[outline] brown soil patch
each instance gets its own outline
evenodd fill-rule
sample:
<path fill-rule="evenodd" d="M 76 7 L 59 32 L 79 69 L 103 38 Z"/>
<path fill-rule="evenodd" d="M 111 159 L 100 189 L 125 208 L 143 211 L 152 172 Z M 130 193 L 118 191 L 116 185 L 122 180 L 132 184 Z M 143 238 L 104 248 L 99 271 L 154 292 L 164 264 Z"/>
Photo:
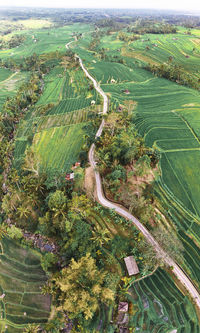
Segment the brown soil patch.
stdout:
<path fill-rule="evenodd" d="M 95 180 L 94 176 L 94 172 L 92 167 L 91 166 L 85 169 L 85 171 L 84 190 L 85 188 L 86 193 L 90 198 L 94 199 Z"/>
<path fill-rule="evenodd" d="M 154 179 L 155 178 L 154 171 L 156 171 L 156 169 L 152 170 L 153 169 L 149 169 L 147 174 L 146 174 L 142 176 L 138 176 L 134 175 L 130 177 L 128 177 L 128 180 L 133 190 L 133 193 L 138 194 L 140 194 L 141 190 L 141 189 L 145 187 L 145 185 L 150 184 Z M 133 170 L 129 167 L 128 169 L 127 167 L 127 173 Z"/>

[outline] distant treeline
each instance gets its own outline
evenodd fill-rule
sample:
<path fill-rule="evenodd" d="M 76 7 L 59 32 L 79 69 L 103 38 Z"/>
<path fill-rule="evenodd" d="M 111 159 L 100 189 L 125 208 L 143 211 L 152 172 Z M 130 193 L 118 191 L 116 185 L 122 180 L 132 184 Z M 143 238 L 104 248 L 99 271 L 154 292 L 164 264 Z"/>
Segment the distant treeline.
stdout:
<path fill-rule="evenodd" d="M 132 9 L 85 9 L 41 8 L 13 8 L 15 9 L 7 8 L 2 8 L 0 11 L 0 18 L 4 19 L 6 16 L 10 20 L 14 21 L 21 20 L 34 19 L 32 18 L 41 19 L 48 18 L 58 26 L 67 25 L 77 22 L 88 23 L 95 23 L 102 27 L 109 27 L 114 24 L 116 29 L 118 24 L 125 25 L 130 25 L 139 20 L 148 20 L 151 24 L 155 22 L 173 25 L 182 25 L 189 28 L 196 27 L 200 27 L 200 16 L 184 15 L 184 13 L 177 15 L 177 13 L 173 11 L 168 11 L 144 9 L 140 10 Z"/>
<path fill-rule="evenodd" d="M 128 32 L 131 32 L 137 34 L 147 34 L 145 33 L 154 34 L 165 34 L 176 33 L 177 31 L 176 27 L 168 25 L 163 25 L 165 26 L 158 26 L 144 27 L 128 29 Z"/>

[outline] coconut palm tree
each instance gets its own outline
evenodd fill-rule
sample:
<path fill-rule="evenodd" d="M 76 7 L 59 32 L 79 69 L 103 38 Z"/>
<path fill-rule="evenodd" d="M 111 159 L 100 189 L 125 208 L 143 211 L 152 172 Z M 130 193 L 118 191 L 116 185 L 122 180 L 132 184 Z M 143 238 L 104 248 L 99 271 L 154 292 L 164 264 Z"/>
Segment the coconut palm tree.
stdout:
<path fill-rule="evenodd" d="M 24 333 L 38 333 L 40 328 L 39 325 L 31 324 L 30 324 L 24 329 Z"/>
<path fill-rule="evenodd" d="M 110 232 L 107 229 L 101 228 L 97 225 L 95 228 L 95 231 L 92 231 L 93 237 L 90 239 L 93 240 L 98 246 L 102 247 L 105 243 L 107 243 L 111 240 L 110 236 Z"/>

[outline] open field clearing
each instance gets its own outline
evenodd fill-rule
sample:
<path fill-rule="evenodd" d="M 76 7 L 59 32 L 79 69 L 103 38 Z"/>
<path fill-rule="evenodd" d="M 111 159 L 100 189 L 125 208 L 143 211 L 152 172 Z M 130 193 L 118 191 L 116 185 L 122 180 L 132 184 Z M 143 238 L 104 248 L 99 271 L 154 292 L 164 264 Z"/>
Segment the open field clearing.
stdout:
<path fill-rule="evenodd" d="M 17 23 L 23 25 L 24 28 L 29 29 L 38 29 L 46 27 L 45 28 L 52 26 L 52 22 L 48 20 L 44 19 L 30 19 L 26 20 L 18 20 Z"/>
<path fill-rule="evenodd" d="M 15 33 L 16 31 L 20 33 L 20 31 L 28 29 L 36 29 L 47 28 L 53 25 L 51 21 L 47 19 L 36 19 L 16 20 L 7 20 L 5 19 L 1 20 L 0 18 L 0 34 L 3 38 L 4 39 L 8 39 L 14 33 L 9 33 L 4 35 L 3 33 L 8 30 L 13 30 Z"/>
<path fill-rule="evenodd" d="M 69 169 L 77 160 L 80 152 L 81 147 L 84 142 L 84 132 L 83 128 L 86 123 L 81 123 L 81 124 L 65 126 L 60 127 L 56 128 L 52 128 L 43 131 L 35 135 L 34 139 L 33 146 L 41 159 L 43 165 L 47 168 L 53 167 L 65 170 Z"/>
<path fill-rule="evenodd" d="M 20 86 L 28 79 L 29 75 L 28 73 L 24 72 L 12 72 L 9 70 L 8 69 L 0 68 L 0 111 L 7 98 L 7 97 L 11 97 L 14 96 Z"/>
<path fill-rule="evenodd" d="M 1 294 L 5 294 L 0 303 L 1 319 L 0 318 L 1 332 L 8 326 L 6 332 L 22 332 L 24 326 L 29 323 L 43 323 L 48 320 L 50 309 L 50 297 L 41 295 L 41 286 L 46 282 L 46 277 L 40 265 L 40 258 L 30 250 L 24 249 L 11 240 L 5 238 L 1 241 L 0 266 L 0 284 Z"/>

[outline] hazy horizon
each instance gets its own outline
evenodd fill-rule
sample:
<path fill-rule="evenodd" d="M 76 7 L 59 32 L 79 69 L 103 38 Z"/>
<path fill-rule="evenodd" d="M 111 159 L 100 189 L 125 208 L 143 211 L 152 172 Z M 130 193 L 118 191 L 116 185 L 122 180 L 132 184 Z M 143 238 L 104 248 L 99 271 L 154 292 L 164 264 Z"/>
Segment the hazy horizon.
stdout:
<path fill-rule="evenodd" d="M 174 10 L 184 12 L 182 11 L 193 12 L 200 12 L 200 1 L 194 0 L 187 1 L 187 0 L 178 1 L 170 0 L 166 1 L 160 0 L 141 0 L 138 4 L 134 2 L 134 6 L 132 0 L 108 0 L 110 1 L 105 0 L 101 0 L 99 4 L 91 0 L 73 0 L 73 6 L 67 5 L 65 0 L 57 0 L 56 3 L 52 1 L 52 3 L 48 0 L 7 0 L 6 5 L 2 6 L 0 5 L 1 8 L 12 7 L 16 8 L 16 7 L 49 8 L 98 8 L 105 9 L 109 8 L 130 9 L 141 9 Z"/>

